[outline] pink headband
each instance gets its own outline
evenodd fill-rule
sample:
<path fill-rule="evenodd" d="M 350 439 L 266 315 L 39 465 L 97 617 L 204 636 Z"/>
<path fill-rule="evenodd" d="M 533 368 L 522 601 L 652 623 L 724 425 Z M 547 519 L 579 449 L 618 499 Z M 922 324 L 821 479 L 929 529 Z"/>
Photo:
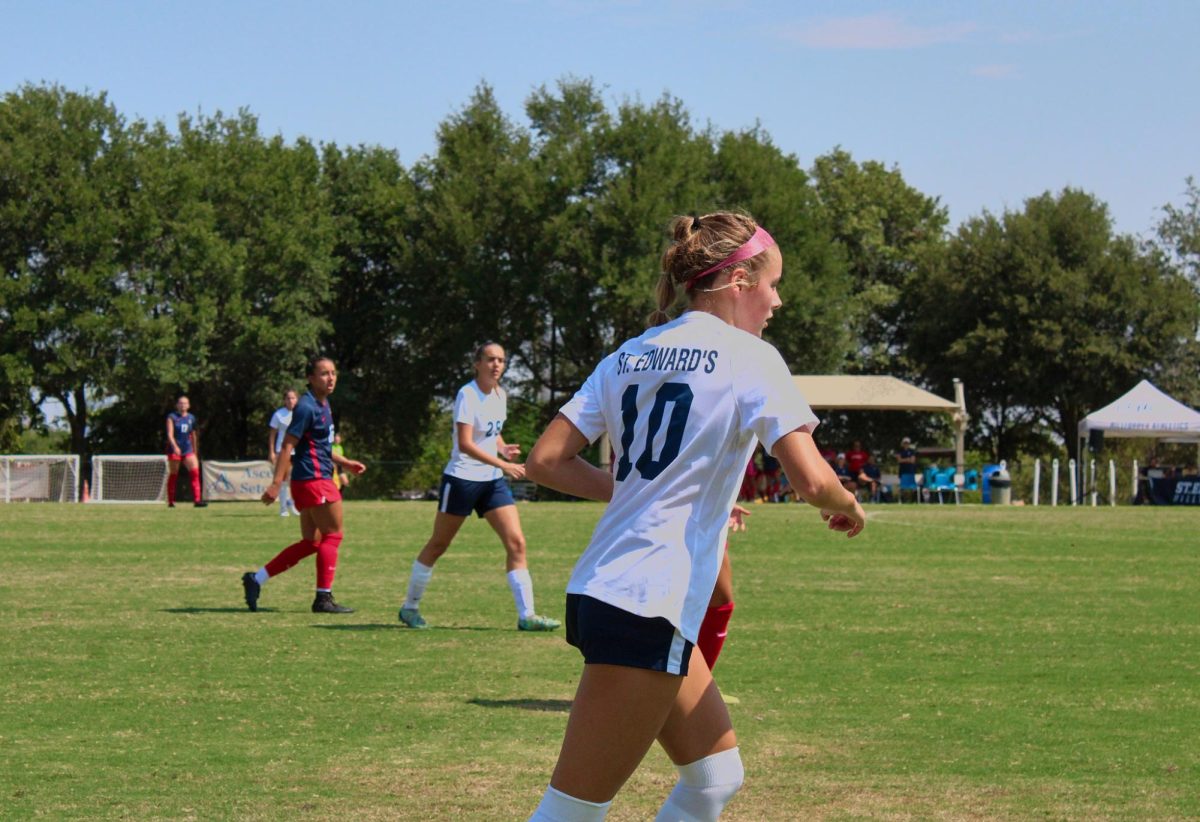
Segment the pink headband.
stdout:
<path fill-rule="evenodd" d="M 684 285 L 686 290 L 690 290 L 696 281 L 705 276 L 728 266 L 752 258 L 777 244 L 767 231 L 757 226 L 755 231 L 751 238 L 740 246 L 730 255 L 720 262 L 688 278 Z"/>

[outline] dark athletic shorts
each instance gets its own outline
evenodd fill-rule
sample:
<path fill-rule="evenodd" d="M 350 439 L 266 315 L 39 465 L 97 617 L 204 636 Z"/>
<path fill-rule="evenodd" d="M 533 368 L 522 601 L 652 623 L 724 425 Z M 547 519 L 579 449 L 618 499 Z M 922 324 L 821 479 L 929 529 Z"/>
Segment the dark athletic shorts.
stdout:
<path fill-rule="evenodd" d="M 461 479 L 448 474 L 443 474 L 438 494 L 440 512 L 447 513 L 458 516 L 468 516 L 473 509 L 479 517 L 483 517 L 489 511 L 515 503 L 507 482 L 502 478 L 486 481 L 474 481 Z"/>
<path fill-rule="evenodd" d="M 566 638 L 568 643 L 581 651 L 586 664 L 609 664 L 653 670 L 686 677 L 693 644 L 685 639 L 667 619 L 642 617 L 588 596 L 568 593 L 566 605 Z"/>

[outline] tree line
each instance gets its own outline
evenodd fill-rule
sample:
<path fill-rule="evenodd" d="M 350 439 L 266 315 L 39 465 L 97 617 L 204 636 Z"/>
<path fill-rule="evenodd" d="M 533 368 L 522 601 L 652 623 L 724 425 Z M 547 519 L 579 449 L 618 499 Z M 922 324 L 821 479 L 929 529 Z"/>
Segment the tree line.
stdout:
<path fill-rule="evenodd" d="M 1031 196 L 1020 210 L 974 216 L 952 231 L 944 205 L 906 183 L 899 169 L 834 148 L 805 167 L 758 128 L 729 132 L 695 124 L 678 98 L 608 104 L 595 82 L 571 78 L 531 92 L 520 124 L 502 110 L 486 84 L 437 127 L 436 151 L 406 166 L 391 147 L 320 143 L 263 135 L 252 112 L 182 115 L 172 124 L 127 119 L 101 94 L 30 83 L 4 95 L 0 110 L 0 451 L 9 451 L 22 427 L 44 425 L 39 408 L 51 398 L 63 406 L 75 454 L 160 451 L 164 414 L 183 391 L 199 411 L 204 453 L 217 458 L 258 456 L 269 414 L 284 387 L 298 385 L 305 360 L 318 350 L 334 357 L 342 374 L 334 407 L 358 454 L 406 461 L 419 453 L 438 410 L 469 375 L 469 352 L 486 339 L 508 347 L 513 390 L 546 420 L 618 342 L 640 331 L 651 308 L 666 223 L 673 214 L 737 207 L 753 214 L 778 240 L 785 258 L 784 308 L 766 332 L 796 373 L 890 373 L 949 396 L 954 376 L 968 384 L 973 442 L 1003 458 L 1060 436 L 1073 450 L 1077 420 L 1146 376 L 1192 405 L 1200 401 L 1197 333 L 1200 316 L 1200 193 L 1189 178 L 1182 205 L 1165 207 L 1157 236 L 1145 241 L 1115 232 L 1106 204 L 1077 188 Z"/>

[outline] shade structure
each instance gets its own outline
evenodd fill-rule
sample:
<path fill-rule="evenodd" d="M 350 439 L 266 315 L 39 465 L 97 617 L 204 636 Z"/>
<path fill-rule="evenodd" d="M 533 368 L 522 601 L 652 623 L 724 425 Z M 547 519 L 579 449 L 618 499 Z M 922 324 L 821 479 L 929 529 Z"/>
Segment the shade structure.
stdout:
<path fill-rule="evenodd" d="M 813 410 L 853 410 L 929 412 L 950 414 L 954 425 L 957 481 L 961 483 L 961 476 L 964 469 L 964 445 L 966 424 L 969 418 L 965 406 L 965 394 L 961 381 L 955 379 L 955 400 L 951 401 L 892 376 L 880 375 L 793 375 L 794 382 Z"/>
<path fill-rule="evenodd" d="M 1147 437 L 1179 442 L 1200 442 L 1200 413 L 1162 391 L 1147 380 L 1143 380 L 1126 394 L 1106 406 L 1086 416 L 1079 424 L 1078 432 L 1081 439 L 1086 439 L 1090 431 L 1101 430 L 1106 437 Z"/>
<path fill-rule="evenodd" d="M 891 376 L 867 375 L 794 375 L 793 380 L 811 407 L 815 409 L 939 412 L 952 413 L 960 409 L 958 404 Z"/>

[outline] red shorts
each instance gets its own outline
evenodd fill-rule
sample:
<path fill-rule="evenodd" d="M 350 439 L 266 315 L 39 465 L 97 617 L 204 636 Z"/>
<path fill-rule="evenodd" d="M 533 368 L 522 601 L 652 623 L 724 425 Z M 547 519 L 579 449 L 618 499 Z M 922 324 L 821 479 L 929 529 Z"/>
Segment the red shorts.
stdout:
<path fill-rule="evenodd" d="M 169 462 L 180 462 L 190 457 L 194 456 L 194 451 L 193 453 L 183 454 L 179 454 L 169 453 L 166 455 Z"/>
<path fill-rule="evenodd" d="M 296 509 L 301 510 L 323 504 L 341 501 L 342 497 L 338 489 L 330 478 L 308 480 L 290 481 L 290 490 Z"/>

